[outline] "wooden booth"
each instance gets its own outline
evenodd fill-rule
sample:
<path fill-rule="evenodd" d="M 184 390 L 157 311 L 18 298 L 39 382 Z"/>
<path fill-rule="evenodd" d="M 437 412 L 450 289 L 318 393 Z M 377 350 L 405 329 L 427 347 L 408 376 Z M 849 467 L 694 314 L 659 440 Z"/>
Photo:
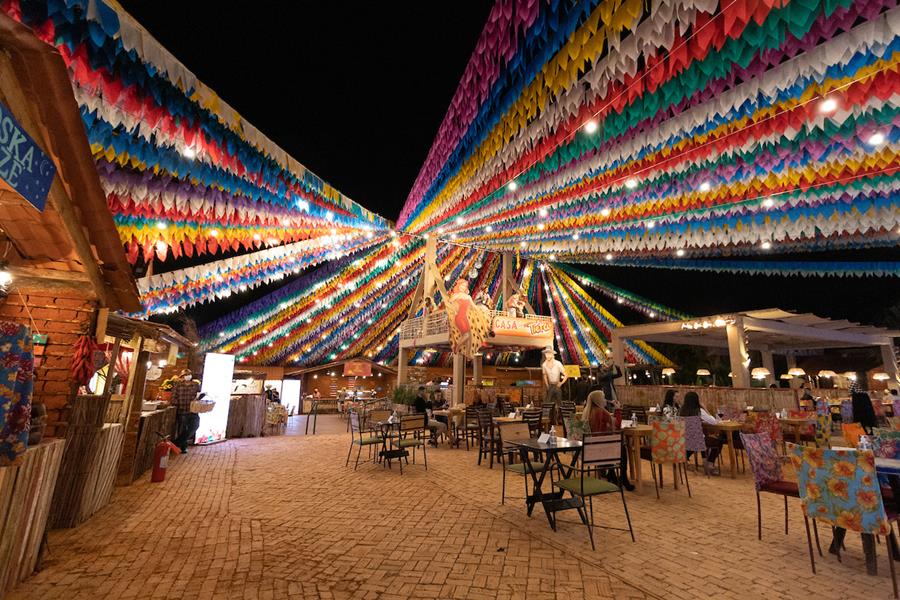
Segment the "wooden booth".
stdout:
<path fill-rule="evenodd" d="M 91 511 L 83 504 L 71 509 L 65 505 L 95 481 L 95 472 L 89 472 L 75 460 L 87 447 L 72 439 L 90 419 L 102 419 L 102 413 L 78 400 L 72 373 L 74 348 L 80 336 L 93 334 L 98 309 L 137 311 L 141 309 L 137 291 L 103 192 L 63 59 L 54 48 L 36 38 L 29 29 L 0 14 L 0 118 L 5 133 L 0 140 L 0 321 L 25 329 L 33 344 L 29 349 L 34 359 L 34 387 L 18 401 L 29 402 L 32 418 L 27 451 L 0 465 L 0 597 L 35 569 L 48 519 L 70 511 L 79 515 Z M 122 436 L 109 431 L 106 437 Z"/>

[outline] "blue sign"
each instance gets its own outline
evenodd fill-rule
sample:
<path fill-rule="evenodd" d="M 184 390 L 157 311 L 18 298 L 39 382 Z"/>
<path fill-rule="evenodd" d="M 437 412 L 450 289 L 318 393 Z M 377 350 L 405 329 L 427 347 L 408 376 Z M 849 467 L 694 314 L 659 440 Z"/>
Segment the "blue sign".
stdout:
<path fill-rule="evenodd" d="M 6 183 L 40 211 L 44 209 L 49 191 L 56 172 L 56 166 L 37 144 L 25 131 L 14 118 L 8 108 L 0 102 L 0 176 Z"/>

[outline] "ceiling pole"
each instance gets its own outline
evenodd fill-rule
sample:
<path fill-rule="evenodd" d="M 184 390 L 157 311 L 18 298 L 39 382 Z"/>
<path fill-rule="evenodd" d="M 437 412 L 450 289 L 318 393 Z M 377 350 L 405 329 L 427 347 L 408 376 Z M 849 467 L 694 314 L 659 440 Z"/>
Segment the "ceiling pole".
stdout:
<path fill-rule="evenodd" d="M 726 324 L 726 331 L 730 363 L 732 374 L 732 385 L 736 388 L 750 388 L 750 379 L 747 359 L 748 355 L 744 338 L 744 325 L 742 317 L 736 317 L 733 323 Z"/>
<path fill-rule="evenodd" d="M 775 382 L 775 374 L 773 354 L 772 349 L 765 347 L 761 349 L 762 366 L 769 371 L 769 375 L 766 376 L 765 381 L 766 385 L 769 386 Z"/>

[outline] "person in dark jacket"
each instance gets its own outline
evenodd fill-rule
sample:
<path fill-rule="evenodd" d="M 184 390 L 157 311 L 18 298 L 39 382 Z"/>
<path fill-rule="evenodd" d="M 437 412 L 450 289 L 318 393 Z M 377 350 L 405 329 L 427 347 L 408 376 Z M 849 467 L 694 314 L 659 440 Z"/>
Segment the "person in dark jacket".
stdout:
<path fill-rule="evenodd" d="M 877 419 L 870 397 L 866 392 L 856 391 L 851 394 L 853 420 L 861 425 L 868 435 L 871 435 L 873 428 L 877 426 Z"/>
<path fill-rule="evenodd" d="M 603 391 L 608 407 L 611 407 L 615 405 L 616 398 L 613 381 L 622 376 L 622 372 L 620 368 L 611 361 L 607 361 L 601 368 L 598 378 L 598 383 L 599 389 Z"/>

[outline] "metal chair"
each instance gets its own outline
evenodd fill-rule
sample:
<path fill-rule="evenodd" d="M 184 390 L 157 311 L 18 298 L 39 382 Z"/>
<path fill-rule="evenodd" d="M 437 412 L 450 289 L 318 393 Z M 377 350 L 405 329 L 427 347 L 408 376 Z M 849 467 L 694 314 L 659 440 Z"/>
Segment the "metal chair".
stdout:
<path fill-rule="evenodd" d="M 541 466 L 530 463 L 515 462 L 515 457 L 519 455 L 518 448 L 513 442 L 532 438 L 531 431 L 527 423 L 523 422 L 506 422 L 497 425 L 500 462 L 502 469 L 502 483 L 501 504 L 505 504 L 506 476 L 507 471 L 524 476 L 525 496 L 528 497 L 528 475 Z"/>
<path fill-rule="evenodd" d="M 345 466 L 349 465 L 349 460 L 354 446 L 357 446 L 358 450 L 354 468 L 356 470 L 358 465 L 362 447 L 370 447 L 383 443 L 383 439 L 381 435 L 364 434 L 360 426 L 360 418 L 358 413 L 351 411 L 349 417 L 351 433 L 351 443 Z"/>
<path fill-rule="evenodd" d="M 579 475 L 555 482 L 554 486 L 570 493 L 575 497 L 588 498 L 589 519 L 582 514 L 583 506 L 578 509 L 583 521 L 589 532 L 592 549 L 595 549 L 593 534 L 594 523 L 593 506 L 593 496 L 618 492 L 621 498 L 632 541 L 635 541 L 633 530 L 623 488 L 607 480 L 599 478 L 589 474 L 601 471 L 615 472 L 617 482 L 623 478 L 623 466 L 621 461 L 623 440 L 621 431 L 614 432 L 592 433 L 584 433 L 580 467 L 575 468 Z"/>
<path fill-rule="evenodd" d="M 391 438 L 391 446 L 396 449 L 405 450 L 412 447 L 413 453 L 413 464 L 415 464 L 416 449 L 421 447 L 423 454 L 425 470 L 427 470 L 427 440 L 431 437 L 425 423 L 425 415 L 421 414 L 414 414 L 401 416 L 398 431 L 396 437 Z M 401 475 L 403 471 L 403 458 L 399 459 Z"/>

